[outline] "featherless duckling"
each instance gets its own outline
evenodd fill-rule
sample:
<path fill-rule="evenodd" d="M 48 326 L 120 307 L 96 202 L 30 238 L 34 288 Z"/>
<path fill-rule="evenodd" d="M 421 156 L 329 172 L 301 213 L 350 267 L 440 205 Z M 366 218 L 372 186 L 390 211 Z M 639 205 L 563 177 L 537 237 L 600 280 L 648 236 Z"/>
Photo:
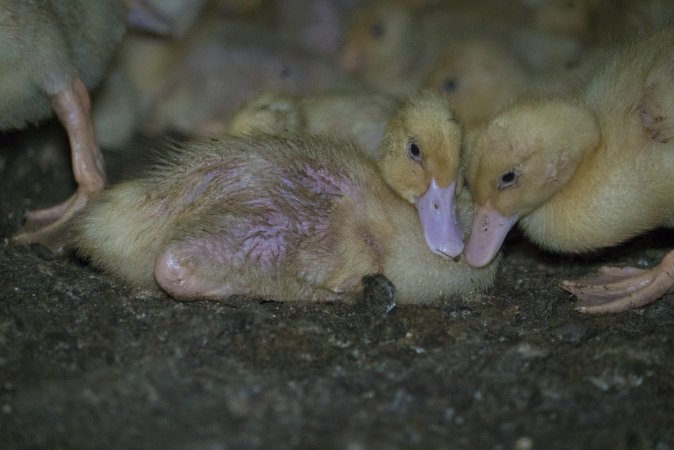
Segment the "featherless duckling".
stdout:
<path fill-rule="evenodd" d="M 455 294 L 464 295 L 487 288 L 492 282 L 497 263 L 473 270 L 460 260 L 441 258 L 429 251 L 419 231 L 419 221 L 412 207 L 389 188 L 373 160 L 350 141 L 334 137 L 284 134 L 235 137 L 195 141 L 163 152 L 165 160 L 146 177 L 120 184 L 105 193 L 82 213 L 73 230 L 73 241 L 78 253 L 95 265 L 136 286 L 159 287 L 176 299 L 223 299 L 233 295 L 255 296 L 279 300 L 326 300 L 349 299 L 360 290 L 362 276 L 381 272 L 395 284 L 398 302 L 427 303 Z M 470 201 L 461 203 L 463 216 L 471 215 Z"/>

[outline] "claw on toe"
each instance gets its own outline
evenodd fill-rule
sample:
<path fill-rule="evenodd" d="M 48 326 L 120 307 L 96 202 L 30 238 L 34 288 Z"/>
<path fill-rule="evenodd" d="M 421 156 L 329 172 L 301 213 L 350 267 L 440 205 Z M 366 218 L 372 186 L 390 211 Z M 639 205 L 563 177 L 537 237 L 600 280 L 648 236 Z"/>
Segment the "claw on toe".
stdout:
<path fill-rule="evenodd" d="M 674 251 L 668 254 L 659 265 L 649 270 L 630 267 L 623 268 L 613 267 L 602 267 L 595 276 L 571 281 L 563 281 L 561 287 L 577 297 L 580 301 L 576 308 L 580 313 L 597 314 L 614 313 L 644 306 L 653 302 L 672 290 L 674 286 Z"/>

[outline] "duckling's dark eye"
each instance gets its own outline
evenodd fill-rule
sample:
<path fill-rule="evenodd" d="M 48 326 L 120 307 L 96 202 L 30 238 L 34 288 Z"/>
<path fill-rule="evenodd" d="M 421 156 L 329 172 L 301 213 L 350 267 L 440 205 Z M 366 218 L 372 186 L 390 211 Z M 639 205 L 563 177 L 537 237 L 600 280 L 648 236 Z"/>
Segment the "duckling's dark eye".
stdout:
<path fill-rule="evenodd" d="M 449 93 L 453 92 L 457 89 L 458 85 L 458 81 L 454 78 L 448 78 L 444 80 L 442 84 L 442 88 L 445 92 Z"/>
<path fill-rule="evenodd" d="M 371 27 L 369 31 L 370 36 L 373 38 L 378 39 L 384 36 L 385 30 L 384 26 L 380 23 L 376 23 L 371 26 Z"/>
<path fill-rule="evenodd" d="M 422 158 L 421 151 L 419 147 L 416 143 L 412 142 L 408 144 L 408 156 L 413 160 L 416 162 L 420 163 Z"/>
<path fill-rule="evenodd" d="M 519 176 L 519 171 L 516 169 L 511 169 L 502 175 L 497 186 L 498 190 L 501 191 L 506 189 L 516 184 Z"/>

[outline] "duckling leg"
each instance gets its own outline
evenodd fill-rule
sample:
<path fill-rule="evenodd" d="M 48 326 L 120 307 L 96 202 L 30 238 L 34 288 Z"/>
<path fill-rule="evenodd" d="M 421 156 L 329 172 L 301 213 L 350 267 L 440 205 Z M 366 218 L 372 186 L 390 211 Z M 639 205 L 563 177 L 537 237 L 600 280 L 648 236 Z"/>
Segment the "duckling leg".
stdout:
<path fill-rule="evenodd" d="M 600 269 L 600 274 L 595 277 L 579 280 L 563 282 L 562 288 L 577 296 L 581 301 L 576 309 L 581 312 L 591 314 L 615 313 L 643 306 L 653 302 L 662 296 L 674 290 L 674 251 L 670 251 L 663 259 L 659 265 L 649 270 L 645 270 L 632 267 L 621 268 L 615 267 L 604 267 Z"/>
<path fill-rule="evenodd" d="M 93 124 L 90 113 L 90 98 L 86 87 L 81 79 L 77 76 L 70 86 L 52 97 L 52 106 L 57 116 L 66 129 L 71 148 L 73 174 L 78 185 L 76 193 L 66 201 L 53 207 L 28 212 L 26 229 L 13 237 L 13 241 L 19 244 L 42 243 L 55 252 L 61 252 L 63 245 L 63 238 L 66 225 L 75 213 L 83 208 L 93 194 L 102 190 L 105 183 L 103 157 L 96 142 Z"/>

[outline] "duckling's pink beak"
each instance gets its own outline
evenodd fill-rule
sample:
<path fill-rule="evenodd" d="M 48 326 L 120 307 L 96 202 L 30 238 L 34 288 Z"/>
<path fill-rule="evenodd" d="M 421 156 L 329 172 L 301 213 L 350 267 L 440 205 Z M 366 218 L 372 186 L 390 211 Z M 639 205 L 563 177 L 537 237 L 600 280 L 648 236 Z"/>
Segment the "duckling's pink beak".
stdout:
<path fill-rule="evenodd" d="M 475 267 L 482 267 L 488 264 L 495 257 L 508 233 L 516 223 L 518 219 L 517 215 L 506 217 L 493 208 L 488 201 L 482 206 L 475 205 L 475 211 L 473 221 L 471 234 L 465 248 L 465 255 L 468 265 Z"/>
<path fill-rule="evenodd" d="M 435 253 L 445 258 L 454 258 L 460 255 L 463 250 L 463 230 L 457 216 L 455 199 L 456 181 L 451 183 L 447 188 L 440 188 L 433 177 L 427 191 L 420 197 L 416 199 L 414 203 L 417 209 L 427 246 Z"/>

